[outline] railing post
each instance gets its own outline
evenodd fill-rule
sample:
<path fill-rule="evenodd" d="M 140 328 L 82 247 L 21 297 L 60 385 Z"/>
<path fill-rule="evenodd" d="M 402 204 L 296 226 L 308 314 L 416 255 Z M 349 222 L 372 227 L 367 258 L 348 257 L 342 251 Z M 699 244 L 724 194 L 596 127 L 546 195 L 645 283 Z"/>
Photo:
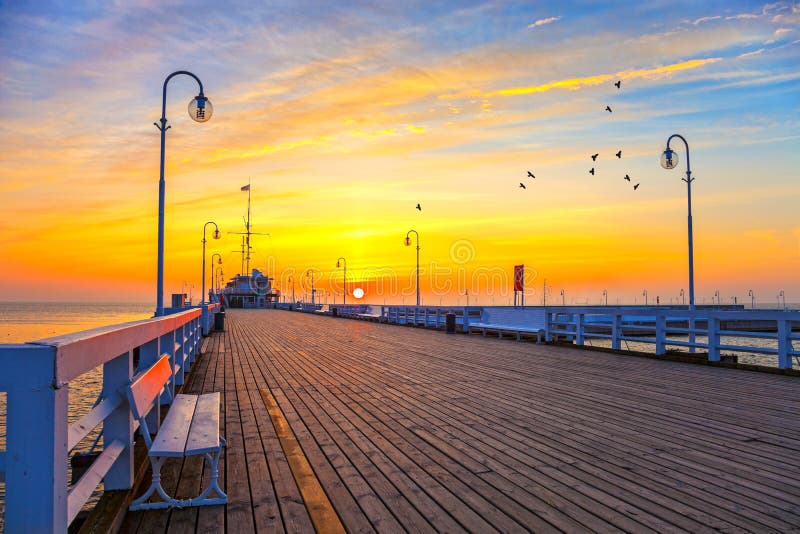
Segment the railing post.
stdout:
<path fill-rule="evenodd" d="M 550 314 L 552 313 L 545 308 L 545 323 L 544 327 L 545 333 L 545 342 L 552 342 L 551 322 L 556 314 Z"/>
<path fill-rule="evenodd" d="M 104 488 L 108 490 L 131 489 L 133 482 L 133 440 L 134 422 L 127 402 L 122 402 L 103 422 L 103 442 L 105 447 L 117 439 L 125 444 L 126 448 L 120 455 L 104 477 Z M 103 364 L 103 397 L 109 398 L 115 395 L 124 395 L 123 388 L 129 384 L 132 373 L 132 353 L 129 351 Z"/>
<path fill-rule="evenodd" d="M 199 350 L 189 350 L 187 357 L 186 363 L 187 367 L 194 363 L 196 356 L 199 352 Z M 198 346 L 199 348 L 199 344 L 202 343 L 202 336 L 197 338 Z M 183 327 L 184 331 L 190 328 L 190 323 Z"/>
<path fill-rule="evenodd" d="M 615 314 L 612 319 L 612 350 L 621 350 L 621 330 L 622 316 L 618 314 Z"/>
<path fill-rule="evenodd" d="M 54 388 L 56 348 L 52 347 L 24 345 L 4 350 L 19 352 L 19 356 L 12 359 L 17 362 L 10 370 L 4 366 L 4 381 L 8 384 L 6 417 L 7 433 L 5 505 L 5 528 L 7 532 L 67 532 L 67 501 L 68 417 L 68 387 Z"/>
<path fill-rule="evenodd" d="M 137 372 L 150 368 L 153 364 L 157 362 L 160 357 L 159 348 L 159 337 L 146 343 L 140 347 L 138 367 L 135 371 Z M 149 429 L 156 429 L 160 427 L 160 410 L 153 409 L 147 416 L 146 421 Z"/>
<path fill-rule="evenodd" d="M 778 359 L 778 366 L 782 369 L 792 369 L 792 360 L 790 354 L 791 341 L 790 337 L 791 333 L 791 325 L 790 321 L 783 319 L 778 319 L 777 322 Z"/>
<path fill-rule="evenodd" d="M 666 317 L 663 315 L 656 315 L 656 334 L 655 355 L 661 355 L 665 354 L 666 350 Z"/>
<path fill-rule="evenodd" d="M 709 314 L 707 321 L 708 341 L 708 361 L 720 361 L 719 334 L 720 320 L 716 317 Z"/>
<path fill-rule="evenodd" d="M 168 355 L 171 367 L 174 370 L 175 361 L 175 332 L 174 330 L 159 337 L 159 356 Z M 175 386 L 178 378 L 173 374 L 173 379 L 167 387 L 169 400 L 167 403 L 171 404 L 173 398 L 175 393 Z M 163 399 L 162 400 L 162 404 L 164 404 Z M 182 376 L 181 378 L 181 384 L 182 382 Z"/>
<path fill-rule="evenodd" d="M 575 323 L 576 333 L 575 343 L 580 346 L 584 345 L 584 314 L 578 313 L 576 315 L 576 319 Z"/>

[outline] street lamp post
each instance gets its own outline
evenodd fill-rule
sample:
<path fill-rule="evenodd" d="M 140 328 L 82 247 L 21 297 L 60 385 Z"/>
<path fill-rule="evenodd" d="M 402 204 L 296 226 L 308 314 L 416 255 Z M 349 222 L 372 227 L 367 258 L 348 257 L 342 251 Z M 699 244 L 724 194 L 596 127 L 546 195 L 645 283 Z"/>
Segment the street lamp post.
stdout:
<path fill-rule="evenodd" d="M 605 289 L 603 290 L 603 294 L 605 301 L 605 306 L 609 305 L 608 304 L 608 301 L 607 294 L 608 296 L 607 289 Z"/>
<path fill-rule="evenodd" d="M 216 223 L 212 221 L 209 221 L 204 224 L 203 230 L 202 251 L 202 281 L 201 285 L 202 289 L 201 306 L 205 303 L 205 283 L 206 261 L 205 253 L 206 247 L 206 229 L 209 224 L 214 225 L 215 229 L 213 236 L 214 239 L 220 239 L 220 234 L 219 229 Z M 212 266 L 213 264 L 213 255 L 212 257 Z"/>
<path fill-rule="evenodd" d="M 340 261 L 343 266 L 344 272 L 343 277 L 344 275 L 343 303 L 346 306 L 347 284 L 347 274 L 346 260 L 344 257 L 337 258 L 336 268 L 340 268 Z"/>
<path fill-rule="evenodd" d="M 661 166 L 669 170 L 675 168 L 678 164 L 678 158 L 677 153 L 670 148 L 670 143 L 674 137 L 681 140 L 685 146 L 686 150 L 686 178 L 681 178 L 687 185 L 687 195 L 688 217 L 687 221 L 688 235 L 688 257 L 689 279 L 689 310 L 695 310 L 694 287 L 693 246 L 692 215 L 691 192 L 691 184 L 694 179 L 691 175 L 689 146 L 684 137 L 678 134 L 674 134 L 668 138 L 665 150 L 661 157 Z"/>
<path fill-rule="evenodd" d="M 566 305 L 565 304 L 565 289 L 562 288 L 560 292 L 560 294 L 562 298 L 562 306 Z"/>
<path fill-rule="evenodd" d="M 644 289 L 643 291 L 643 295 L 645 298 L 645 306 L 649 305 L 648 304 L 648 293 L 647 289 Z"/>
<path fill-rule="evenodd" d="M 191 118 L 198 122 L 205 122 L 210 119 L 213 113 L 213 107 L 208 99 L 204 95 L 202 83 L 198 77 L 189 71 L 174 71 L 165 80 L 163 86 L 162 113 L 160 123 L 154 123 L 161 133 L 160 171 L 159 188 L 158 231 L 157 301 L 155 316 L 164 316 L 163 293 L 164 269 L 164 223 L 165 189 L 164 169 L 165 165 L 165 138 L 166 132 L 171 126 L 167 126 L 166 110 L 167 85 L 172 78 L 181 74 L 188 75 L 195 79 L 199 87 L 199 94 L 191 100 L 188 109 Z"/>
<path fill-rule="evenodd" d="M 683 304 L 685 305 L 685 292 L 683 288 L 681 288 L 680 293 L 680 295 L 682 303 Z"/>
<path fill-rule="evenodd" d="M 420 294 L 419 271 L 419 253 L 420 249 L 419 240 L 419 236 L 418 232 L 412 229 L 408 231 L 405 240 L 405 245 L 410 247 L 411 243 L 410 235 L 413 231 L 416 237 L 416 305 L 420 307 Z"/>
<path fill-rule="evenodd" d="M 748 296 L 750 296 L 751 300 L 751 309 L 755 309 L 754 294 L 753 290 L 749 288 L 748 292 Z"/>
<path fill-rule="evenodd" d="M 210 290 L 213 292 L 218 292 L 219 289 L 218 284 L 215 289 L 215 284 L 217 280 L 215 275 L 214 258 L 217 257 L 217 262 L 220 266 L 222 263 L 221 253 L 213 253 L 211 260 L 212 265 L 211 278 L 211 286 Z"/>

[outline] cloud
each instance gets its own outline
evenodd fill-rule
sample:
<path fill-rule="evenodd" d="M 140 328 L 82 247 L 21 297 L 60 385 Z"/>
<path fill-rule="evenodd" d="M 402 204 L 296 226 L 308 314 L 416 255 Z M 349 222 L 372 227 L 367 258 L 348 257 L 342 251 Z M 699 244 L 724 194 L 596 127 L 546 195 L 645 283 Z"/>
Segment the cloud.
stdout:
<path fill-rule="evenodd" d="M 704 23 L 709 22 L 716 20 L 718 20 L 722 18 L 721 16 L 704 16 L 706 17 L 701 17 L 693 21 L 692 24 L 696 26 Z"/>
<path fill-rule="evenodd" d="M 555 17 L 550 17 L 542 19 L 537 20 L 533 23 L 528 25 L 528 28 L 531 29 L 541 26 L 553 23 L 561 19 L 560 15 Z"/>
<path fill-rule="evenodd" d="M 742 59 L 755 56 L 760 54 L 764 52 L 766 48 L 761 48 L 750 52 L 744 53 L 737 56 L 737 59 Z"/>
<path fill-rule="evenodd" d="M 675 72 L 696 68 L 722 61 L 720 57 L 715 58 L 695 59 L 649 69 L 622 71 L 612 74 L 606 74 L 584 77 L 563 79 L 538 85 L 500 89 L 482 94 L 473 93 L 469 96 L 482 96 L 486 97 L 497 96 L 512 96 L 546 92 L 555 89 L 577 90 L 584 87 L 600 85 L 615 79 L 624 79 L 643 78 L 654 79 L 668 76 Z M 455 98 L 461 97 L 465 95 L 444 95 L 440 98 Z"/>
<path fill-rule="evenodd" d="M 761 16 L 757 14 L 747 13 L 741 13 L 743 14 L 739 14 L 725 17 L 726 20 L 739 20 L 756 19 L 760 17 Z"/>

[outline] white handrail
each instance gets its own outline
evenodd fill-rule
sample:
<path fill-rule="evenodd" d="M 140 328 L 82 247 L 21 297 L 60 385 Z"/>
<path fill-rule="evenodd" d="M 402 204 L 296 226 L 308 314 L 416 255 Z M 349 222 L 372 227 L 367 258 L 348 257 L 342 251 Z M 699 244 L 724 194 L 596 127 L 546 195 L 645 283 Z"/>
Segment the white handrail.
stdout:
<path fill-rule="evenodd" d="M 199 351 L 202 334 L 208 331 L 216 304 L 155 318 L 104 327 L 23 344 L 0 345 L 0 391 L 7 391 L 7 449 L 0 456 L 0 474 L 6 481 L 5 527 L 7 531 L 64 532 L 102 479 L 106 489 L 130 489 L 133 483 L 133 438 L 135 426 L 128 404 L 121 401 L 118 392 L 129 384 L 134 374 L 134 353 L 139 352 L 139 368 L 147 368 L 163 353 L 169 356 L 175 370 L 170 389 L 183 383 L 184 375 Z M 76 423 L 68 424 L 68 391 L 71 380 L 103 365 L 103 389 L 98 403 Z M 102 422 L 104 451 L 75 485 L 68 491 L 66 463 L 71 449 Z"/>

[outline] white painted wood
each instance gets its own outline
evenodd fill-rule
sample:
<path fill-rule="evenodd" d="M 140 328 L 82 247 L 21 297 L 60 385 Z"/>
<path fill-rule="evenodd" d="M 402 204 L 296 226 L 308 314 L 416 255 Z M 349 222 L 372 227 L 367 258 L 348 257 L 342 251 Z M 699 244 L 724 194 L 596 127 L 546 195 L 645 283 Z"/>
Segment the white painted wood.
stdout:
<path fill-rule="evenodd" d="M 220 406 L 220 392 L 199 395 L 185 448 L 186 455 L 201 454 L 218 450 L 220 446 L 219 432 Z"/>
<path fill-rule="evenodd" d="M 94 490 L 108 473 L 114 464 L 127 449 L 125 443 L 115 440 L 105 445 L 103 451 L 93 463 L 87 471 L 68 493 L 68 504 L 67 521 L 71 523 L 91 495 Z M 118 488 L 109 488 L 107 482 L 105 489 L 120 489 Z"/>
<path fill-rule="evenodd" d="M 133 426 L 134 420 L 130 407 L 123 403 L 104 419 L 102 438 L 105 450 L 113 443 L 118 443 L 122 445 L 123 449 L 104 475 L 105 481 L 105 489 L 110 490 L 130 489 L 134 483 Z M 133 368 L 132 352 L 129 351 L 106 363 L 103 368 L 103 396 L 110 396 L 117 392 L 125 390 L 130 380 Z"/>
<path fill-rule="evenodd" d="M 792 365 L 792 359 L 790 353 L 790 348 L 792 344 L 790 337 L 791 331 L 791 324 L 788 320 L 778 319 L 777 324 L 778 352 L 778 366 L 783 369 L 791 369 Z"/>
<path fill-rule="evenodd" d="M 173 366 L 175 362 L 175 340 L 176 332 L 172 331 L 167 334 L 163 335 L 159 338 L 159 348 L 160 354 L 168 356 Z M 172 379 L 166 387 L 167 395 L 161 399 L 162 405 L 171 403 L 175 393 L 175 372 L 173 367 L 169 367 L 172 371 Z"/>
<path fill-rule="evenodd" d="M 164 355 L 159 359 L 157 363 L 134 380 L 129 389 L 129 400 L 135 418 L 139 419 L 149 411 L 151 405 L 172 375 L 168 356 Z"/>
<path fill-rule="evenodd" d="M 182 457 L 185 453 L 186 444 L 198 396 L 177 394 L 154 440 L 149 452 L 150 457 Z"/>
<path fill-rule="evenodd" d="M 77 443 L 87 435 L 119 406 L 125 403 L 125 398 L 123 393 L 119 391 L 115 391 L 109 396 L 103 399 L 86 414 L 82 418 L 70 425 L 68 433 L 68 449 L 73 449 Z M 127 410 L 128 406 L 123 406 Z"/>
<path fill-rule="evenodd" d="M 200 309 L 193 309 L 173 315 L 128 323 L 39 340 L 32 344 L 57 347 L 57 360 L 55 366 L 55 382 L 59 387 L 66 384 L 71 380 L 101 365 L 108 360 L 143 344 L 152 339 L 172 331 L 181 324 L 185 324 L 200 314 Z"/>
<path fill-rule="evenodd" d="M 67 421 L 68 399 L 68 388 L 38 387 L 45 378 L 52 384 L 56 349 L 52 347 L 38 347 L 24 351 L 30 358 L 26 361 L 20 361 L 17 365 L 24 365 L 30 380 L 19 382 L 7 390 L 7 431 L 5 532 L 45 532 L 60 533 L 66 531 L 67 521 L 67 488 L 68 428 Z"/>

